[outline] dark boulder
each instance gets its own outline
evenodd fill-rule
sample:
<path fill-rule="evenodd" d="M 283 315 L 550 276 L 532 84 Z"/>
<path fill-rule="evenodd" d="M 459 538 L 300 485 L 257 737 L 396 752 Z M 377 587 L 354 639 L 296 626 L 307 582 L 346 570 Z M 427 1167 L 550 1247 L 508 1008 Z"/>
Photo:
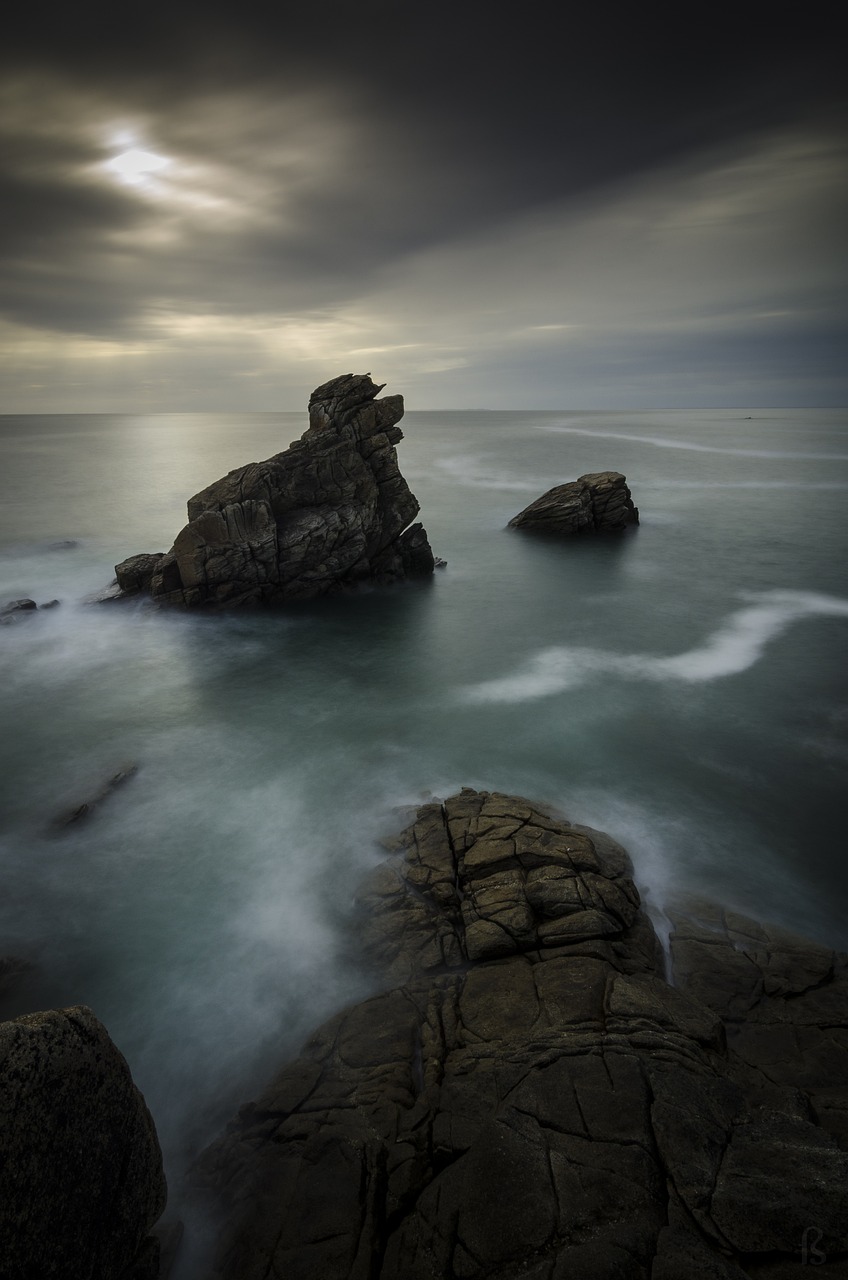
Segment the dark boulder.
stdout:
<path fill-rule="evenodd" d="M 627 854 L 607 836 L 570 823 L 520 798 L 467 790 L 443 803 L 425 804 L 399 841 L 399 852 L 374 870 L 361 895 L 357 938 L 371 964 L 392 986 L 330 1020 L 200 1161 L 194 1177 L 217 1197 L 224 1226 L 214 1275 L 222 1280 L 257 1280 L 280 1274 L 292 1280 L 430 1280 L 442 1276 L 479 1280 L 742 1280 L 748 1275 L 803 1278 L 805 1240 L 841 1275 L 848 1261 L 848 1151 L 839 1142 L 839 1118 L 848 1104 L 848 1073 L 839 1049 L 848 1034 L 844 960 L 820 949 L 755 933 L 719 912 L 713 924 L 681 923 L 678 940 L 713 948 L 704 961 L 684 950 L 680 987 L 666 981 L 664 956 L 632 882 Z M 739 982 L 726 973 L 740 936 L 756 971 Z M 734 985 L 757 1016 L 753 1044 L 745 1044 Z M 828 1042 L 817 1056 L 816 1033 Z"/>
<path fill-rule="evenodd" d="M 15 617 L 28 615 L 37 610 L 38 607 L 35 601 L 29 598 L 21 598 L 10 600 L 0 607 L 0 618 L 10 620 L 14 619 Z"/>
<path fill-rule="evenodd" d="M 160 1149 L 152 1120 L 125 1061 L 91 1011 L 82 1006 L 28 1015 L 0 1024 L 0 1270 L 3 1280 L 114 1280 L 158 1275 L 158 1242 L 148 1235 L 165 1206 L 166 1192 Z"/>
<path fill-rule="evenodd" d="M 616 472 L 588 473 L 575 481 L 552 488 L 509 521 L 509 526 L 554 534 L 574 534 L 592 532 L 618 532 L 630 525 L 638 523 L 639 515 L 633 501 L 624 475 Z"/>
<path fill-rule="evenodd" d="M 164 557 L 164 553 L 140 553 L 130 557 L 116 567 L 116 580 L 123 593 L 129 595 L 144 591 L 150 591 L 153 577 L 161 561 Z"/>
<path fill-rule="evenodd" d="M 116 566 L 117 581 L 127 595 L 146 589 L 161 604 L 189 607 L 275 604 L 321 596 L 368 582 L 385 583 L 433 574 L 434 558 L 422 526 L 411 524 L 420 507 L 399 470 L 395 445 L 403 438 L 397 423 L 404 413 L 402 396 L 376 398 L 381 388 L 367 375 L 344 375 L 316 389 L 309 402 L 309 429 L 283 453 L 233 471 L 188 500 L 188 521 L 167 555 L 134 556 Z"/>

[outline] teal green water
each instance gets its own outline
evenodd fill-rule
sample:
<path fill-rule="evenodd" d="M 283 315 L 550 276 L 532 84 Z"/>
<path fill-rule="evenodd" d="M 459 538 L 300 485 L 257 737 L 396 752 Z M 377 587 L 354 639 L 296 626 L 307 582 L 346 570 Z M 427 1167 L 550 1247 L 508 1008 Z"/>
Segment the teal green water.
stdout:
<path fill-rule="evenodd" d="M 340 927 L 361 871 L 379 857 L 376 837 L 398 825 L 395 808 L 468 785 L 519 791 L 615 834 L 632 852 L 638 882 L 653 907 L 684 886 L 842 946 L 848 945 L 848 875 L 843 825 L 848 740 L 848 415 L 841 411 L 685 411 L 650 413 L 407 413 L 399 456 L 435 550 L 449 562 L 431 583 L 367 593 L 282 614 L 199 617 L 84 605 L 81 599 L 110 580 L 114 563 L 135 551 L 167 549 L 184 520 L 186 498 L 230 468 L 285 448 L 306 426 L 303 414 L 0 418 L 0 597 L 61 598 L 61 607 L 0 631 L 3 813 L 0 951 L 26 955 L 40 966 L 22 1002 L 91 1004 L 125 1053 L 158 1121 L 172 1174 L 322 1017 L 364 989 L 363 979 L 341 958 Z M 554 544 L 504 529 L 508 519 L 550 485 L 606 467 L 625 472 L 643 516 L 639 530 L 617 541 Z M 85 825 L 56 840 L 43 834 L 52 814 L 92 794 L 117 767 L 131 760 L 139 774 Z"/>

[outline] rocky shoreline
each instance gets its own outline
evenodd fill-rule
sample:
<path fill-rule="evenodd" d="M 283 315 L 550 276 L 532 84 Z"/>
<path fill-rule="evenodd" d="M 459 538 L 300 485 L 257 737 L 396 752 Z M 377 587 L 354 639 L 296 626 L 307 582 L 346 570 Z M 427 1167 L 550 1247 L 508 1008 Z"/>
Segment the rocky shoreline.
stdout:
<path fill-rule="evenodd" d="M 332 1018 L 196 1162 L 190 1181 L 221 1226 L 215 1257 L 202 1280 L 433 1280 L 571 1280 L 785 1280 L 812 1263 L 823 1276 L 845 1276 L 848 1266 L 848 972 L 845 955 L 702 902 L 683 902 L 671 912 L 668 948 L 662 946 L 634 885 L 628 855 L 614 840 L 522 798 L 467 789 L 443 802 L 424 804 L 362 887 L 351 932 L 358 959 L 370 967 L 379 993 Z M 0 1025 L 0 1078 L 5 1150 L 0 1235 L 3 1280 L 56 1276 L 72 1280 L 155 1280 L 168 1274 L 175 1238 L 160 1260 L 165 1189 L 155 1129 L 126 1064 L 90 1010 L 76 1009 L 28 1015 Z"/>
<path fill-rule="evenodd" d="M 844 956 L 705 904 L 690 904 L 674 914 L 668 957 L 641 906 L 626 852 L 604 834 L 572 824 L 521 798 L 467 790 L 441 804 L 426 804 L 361 892 L 358 937 L 364 954 L 388 985 L 381 993 L 330 1020 L 198 1163 L 194 1180 L 214 1195 L 226 1224 L 214 1276 L 226 1280 L 372 1280 L 496 1277 L 500 1280 L 705 1280 L 782 1279 L 815 1259 L 823 1275 L 845 1275 L 848 1264 L 848 984 Z"/>

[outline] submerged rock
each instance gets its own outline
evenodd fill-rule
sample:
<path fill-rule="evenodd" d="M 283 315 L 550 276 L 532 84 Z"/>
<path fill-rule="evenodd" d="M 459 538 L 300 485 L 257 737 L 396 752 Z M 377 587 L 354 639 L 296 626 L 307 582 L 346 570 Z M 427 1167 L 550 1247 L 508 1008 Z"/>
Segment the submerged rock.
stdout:
<path fill-rule="evenodd" d="M 574 481 L 552 488 L 510 520 L 507 526 L 557 534 L 573 534 L 589 532 L 618 532 L 639 521 L 638 509 L 634 506 L 625 476 L 616 472 L 606 471 L 599 473 L 589 473 Z"/>
<path fill-rule="evenodd" d="M 839 1144 L 848 1102 L 848 1008 L 844 958 L 716 911 L 708 924 L 681 915 L 671 946 L 681 985 L 666 981 L 662 951 L 633 884 L 627 854 L 604 834 L 569 823 L 520 798 L 466 790 L 443 803 L 425 804 L 399 840 L 399 852 L 374 870 L 361 894 L 361 941 L 367 958 L 391 986 L 329 1021 L 199 1162 L 194 1177 L 216 1195 L 225 1224 L 214 1276 L 234 1280 L 284 1275 L 290 1280 L 429 1280 L 440 1275 L 475 1280 L 730 1280 L 799 1274 L 810 1240 L 840 1275 L 848 1262 L 848 1152 Z"/>
<path fill-rule="evenodd" d="M 0 1274 L 9 1280 L 141 1280 L 158 1276 L 158 1242 L 148 1234 L 164 1209 L 166 1193 L 161 1154 L 152 1119 L 123 1058 L 89 1008 L 43 1011 L 0 1024 L 0 1117 L 2 1152 L 0 1163 Z"/>
<path fill-rule="evenodd" d="M 320 596 L 365 583 L 388 583 L 432 574 L 435 561 L 422 525 L 411 523 L 420 508 L 399 470 L 395 446 L 403 438 L 397 423 L 404 413 L 402 396 L 376 398 L 381 388 L 367 375 L 344 375 L 316 389 L 309 400 L 309 429 L 282 454 L 237 469 L 188 500 L 188 522 L 167 554 L 138 554 L 116 566 L 117 581 L 124 595 L 147 590 L 158 603 L 185 607 L 275 604 Z"/>
<path fill-rule="evenodd" d="M 50 830 L 52 834 L 59 834 L 78 823 L 90 818 L 98 806 L 138 773 L 138 766 L 132 763 L 123 766 L 105 782 L 97 793 L 79 804 L 55 817 L 51 823 Z"/>
<path fill-rule="evenodd" d="M 40 610 L 49 610 L 60 606 L 61 602 L 57 599 L 50 600 L 40 605 L 30 598 L 22 598 L 6 602 L 0 609 L 0 625 L 11 625 L 21 619 L 31 617 Z"/>
<path fill-rule="evenodd" d="M 38 607 L 35 601 L 29 598 L 19 598 L 7 602 L 0 607 L 0 622 L 8 624 L 20 617 L 30 616 Z"/>

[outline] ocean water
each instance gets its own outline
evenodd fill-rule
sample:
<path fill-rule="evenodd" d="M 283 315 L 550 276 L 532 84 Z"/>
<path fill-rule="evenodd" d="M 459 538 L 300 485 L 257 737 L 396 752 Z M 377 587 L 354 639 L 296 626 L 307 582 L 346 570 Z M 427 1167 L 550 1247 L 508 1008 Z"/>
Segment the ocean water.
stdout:
<path fill-rule="evenodd" d="M 321 1019 L 368 989 L 345 943 L 345 922 L 359 876 L 381 856 L 377 839 L 399 827 L 401 808 L 466 785 L 520 792 L 612 833 L 631 851 L 638 885 L 655 912 L 679 889 L 693 890 L 841 947 L 848 946 L 848 863 L 844 830 L 848 736 L 848 414 L 839 410 L 407 413 L 399 455 L 435 551 L 449 562 L 432 580 L 274 613 L 198 616 L 84 603 L 129 553 L 167 549 L 184 521 L 186 498 L 234 466 L 278 452 L 306 428 L 305 414 L 0 417 L 0 602 L 23 595 L 61 606 L 0 629 L 2 790 L 0 949 L 36 966 L 3 1013 L 84 1002 L 94 1009 L 126 1056 L 158 1123 L 177 1212 L 182 1174 L 193 1155 Z M 504 529 L 509 518 L 550 485 L 609 467 L 626 473 L 643 523 L 621 539 L 556 543 Z M 51 819 L 95 794 L 117 769 L 132 762 L 139 771 L 85 822 L 53 835 Z"/>

